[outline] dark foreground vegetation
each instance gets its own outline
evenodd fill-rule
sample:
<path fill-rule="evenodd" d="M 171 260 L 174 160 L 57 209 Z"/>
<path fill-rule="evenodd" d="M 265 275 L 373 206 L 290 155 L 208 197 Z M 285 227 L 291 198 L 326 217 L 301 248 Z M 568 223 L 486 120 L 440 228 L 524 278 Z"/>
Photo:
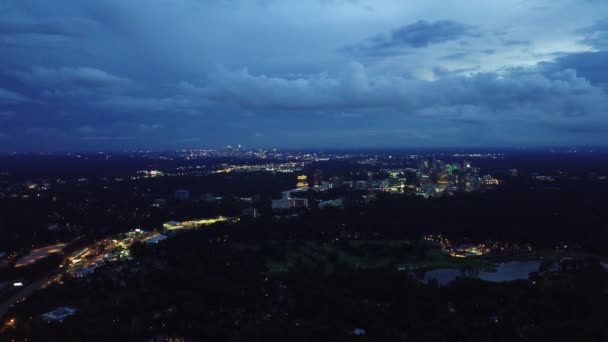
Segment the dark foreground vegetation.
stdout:
<path fill-rule="evenodd" d="M 253 340 L 288 341 L 389 341 L 540 341 L 605 341 L 608 337 L 606 310 L 608 310 L 608 273 L 601 268 L 590 268 L 569 274 L 550 272 L 533 274 L 531 279 L 504 283 L 492 283 L 474 279 L 461 279 L 441 287 L 434 283 L 424 284 L 413 275 L 388 266 L 356 267 L 339 257 L 327 258 L 322 266 L 297 260 L 287 271 L 278 273 L 269 272 L 268 263 L 283 260 L 289 256 L 281 247 L 291 243 L 267 243 L 261 247 L 235 242 L 225 242 L 220 234 L 198 231 L 180 234 L 155 247 L 133 246 L 136 259 L 119 267 L 115 266 L 101 270 L 86 280 L 68 278 L 63 285 L 55 285 L 36 293 L 14 311 L 18 326 L 4 331 L 5 340 L 27 337 L 34 341 L 65 341 L 150 340 L 177 337 L 195 341 L 249 341 Z M 46 323 L 37 317 L 49 309 L 65 305 L 77 307 L 78 313 L 62 322 Z M 431 247 L 420 245 L 409 250 L 403 245 L 393 245 L 406 257 L 415 258 L 429 252 Z M 365 335 L 354 335 L 355 329 L 364 329 Z"/>

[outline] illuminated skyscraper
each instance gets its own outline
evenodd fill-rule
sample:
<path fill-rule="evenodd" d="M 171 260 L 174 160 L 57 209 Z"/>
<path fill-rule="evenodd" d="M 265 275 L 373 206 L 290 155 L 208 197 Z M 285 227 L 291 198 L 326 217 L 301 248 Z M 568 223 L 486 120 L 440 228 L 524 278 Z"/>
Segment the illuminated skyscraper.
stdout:
<path fill-rule="evenodd" d="M 297 177 L 297 182 L 296 187 L 299 189 L 307 189 L 308 187 L 307 176 L 305 175 L 301 175 Z"/>

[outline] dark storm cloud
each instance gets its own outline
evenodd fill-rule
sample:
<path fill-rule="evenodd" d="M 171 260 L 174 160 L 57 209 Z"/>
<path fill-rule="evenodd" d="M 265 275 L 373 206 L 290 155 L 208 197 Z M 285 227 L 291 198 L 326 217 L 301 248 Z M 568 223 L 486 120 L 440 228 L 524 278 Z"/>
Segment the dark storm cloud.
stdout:
<path fill-rule="evenodd" d="M 1 88 L 0 89 L 0 104 L 4 103 L 5 104 L 24 102 L 28 100 L 29 99 L 25 96 L 16 92 Z"/>
<path fill-rule="evenodd" d="M 24 82 L 35 86 L 54 87 L 58 87 L 62 88 L 75 86 L 90 87 L 101 87 L 124 86 L 130 83 L 128 79 L 113 75 L 102 70 L 88 67 L 66 67 L 52 68 L 39 66 L 35 66 L 27 71 L 15 72 L 15 75 Z"/>
<path fill-rule="evenodd" d="M 404 44 L 416 47 L 424 47 L 434 43 L 438 43 L 450 40 L 454 40 L 464 36 L 476 36 L 480 34 L 473 32 L 473 26 L 453 21 L 447 20 L 432 22 L 422 20 L 413 24 L 402 27 L 392 32 L 391 37 L 393 43 Z"/>
<path fill-rule="evenodd" d="M 230 99 L 246 109 L 261 109 L 277 111 L 288 109 L 299 111 L 375 107 L 409 115 L 420 113 L 427 116 L 453 116 L 490 121 L 511 118 L 534 120 L 550 120 L 555 117 L 569 118 L 597 115 L 597 109 L 608 105 L 608 96 L 603 89 L 595 87 L 572 71 L 563 71 L 546 74 L 533 70 L 518 70 L 506 75 L 488 74 L 481 73 L 471 77 L 447 77 L 432 82 L 391 75 L 371 76 L 361 64 L 353 64 L 349 70 L 338 77 L 331 77 L 323 74 L 308 78 L 291 79 L 253 75 L 246 70 L 232 72 L 225 70 L 212 78 L 210 86 L 220 95 Z"/>
<path fill-rule="evenodd" d="M 54 68 L 35 66 L 26 71 L 13 72 L 15 77 L 25 84 L 36 89 L 46 97 L 45 101 L 54 101 L 59 105 L 68 101 L 75 103 L 79 102 L 91 108 L 98 108 L 118 113 L 139 114 L 154 112 L 165 112 L 195 114 L 207 104 L 200 96 L 196 97 L 191 94 L 182 94 L 154 96 L 137 94 L 142 91 L 147 92 L 145 85 L 137 84 L 130 79 L 112 74 L 100 69 L 88 67 L 58 67 Z M 182 82 L 182 89 L 186 83 Z"/>
<path fill-rule="evenodd" d="M 343 144 L 361 144 L 360 135 L 374 137 L 365 144 L 402 146 L 406 143 L 436 145 L 496 143 L 604 143 L 597 134 L 584 133 L 608 128 L 606 22 L 600 16 L 608 10 L 606 1 L 587 2 L 583 7 L 572 1 L 525 1 L 515 7 L 510 0 L 483 2 L 473 0 L 410 2 L 395 0 L 245 1 L 151 0 L 144 5 L 134 0 L 81 1 L 77 0 L 7 0 L 0 2 L 0 133 L 2 150 L 35 150 L 43 146 L 56 149 L 111 147 L 175 147 L 234 142 L 279 146 Z M 541 2 L 550 5 L 540 12 L 531 7 Z"/>
<path fill-rule="evenodd" d="M 15 112 L 9 111 L 0 111 L 0 118 L 6 118 L 13 117 L 17 114 Z"/>
<path fill-rule="evenodd" d="M 61 22 L 49 20 L 35 20 L 28 18 L 20 18 L 12 17 L 9 15 L 0 11 L 1 16 L 0 17 L 0 36 L 5 35 L 25 35 L 29 34 L 46 35 L 51 35 L 68 36 L 74 34 L 76 31 L 64 22 Z"/>
<path fill-rule="evenodd" d="M 608 19 L 604 19 L 599 21 L 598 21 L 592 25 L 579 30 L 579 32 L 585 36 L 582 40 L 582 42 L 598 49 L 608 49 Z"/>
<path fill-rule="evenodd" d="M 441 58 L 443 59 L 450 60 L 461 59 L 469 55 L 469 53 L 467 52 L 455 52 L 457 53 L 450 54 L 443 57 Z"/>
<path fill-rule="evenodd" d="M 579 76 L 589 80 L 592 84 L 608 84 L 608 70 L 607 66 L 608 56 L 608 51 L 599 51 L 597 52 L 588 52 L 569 54 L 559 57 L 554 61 L 541 64 L 540 68 L 545 71 L 552 72 L 568 69 L 576 70 Z"/>
<path fill-rule="evenodd" d="M 99 107 L 121 113 L 126 113 L 144 115 L 150 113 L 156 113 L 161 112 L 170 113 L 174 115 L 189 114 L 194 115 L 199 114 L 204 107 L 206 100 L 187 96 L 180 95 L 165 97 L 142 97 L 123 95 L 111 95 L 100 99 L 93 104 Z"/>
<path fill-rule="evenodd" d="M 384 55 L 397 53 L 408 48 L 423 48 L 430 45 L 459 39 L 465 37 L 478 37 L 482 34 L 473 26 L 458 22 L 449 20 L 443 20 L 432 22 L 420 20 L 412 24 L 406 25 L 391 31 L 387 34 L 381 34 L 370 38 L 364 43 L 346 47 L 343 51 L 354 53 L 359 53 L 371 55 Z"/>
<path fill-rule="evenodd" d="M 588 134 L 608 134 L 608 124 L 601 122 L 595 123 L 585 123 L 581 124 L 577 123 L 574 124 L 570 123 L 566 125 L 551 125 L 549 126 L 561 132 L 577 133 Z"/>
<path fill-rule="evenodd" d="M 96 24 L 92 20 L 83 18 L 47 18 L 44 16 L 30 16 L 19 12 L 3 11 L 2 5 L 0 5 L 0 47 L 11 48 L 55 48 L 66 44 L 82 35 L 87 31 Z"/>
<path fill-rule="evenodd" d="M 529 46 L 533 43 L 531 41 L 527 40 L 520 40 L 510 39 L 501 40 L 505 46 Z"/>

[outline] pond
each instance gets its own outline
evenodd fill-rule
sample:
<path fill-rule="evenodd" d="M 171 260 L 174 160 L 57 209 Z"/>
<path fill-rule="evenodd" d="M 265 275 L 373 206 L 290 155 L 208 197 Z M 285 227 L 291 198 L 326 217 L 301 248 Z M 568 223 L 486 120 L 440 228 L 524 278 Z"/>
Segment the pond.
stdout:
<path fill-rule="evenodd" d="M 491 272 L 481 271 L 474 274 L 469 274 L 468 276 L 473 277 L 492 282 L 504 282 L 523 279 L 523 280 L 528 279 L 529 273 L 537 271 L 541 263 L 540 261 L 514 261 L 512 262 L 501 263 L 497 265 L 496 272 Z M 436 279 L 440 285 L 444 285 L 454 280 L 459 277 L 463 277 L 464 273 L 460 269 L 447 268 L 441 269 L 430 270 L 424 273 L 423 281 L 427 283 L 432 279 Z"/>

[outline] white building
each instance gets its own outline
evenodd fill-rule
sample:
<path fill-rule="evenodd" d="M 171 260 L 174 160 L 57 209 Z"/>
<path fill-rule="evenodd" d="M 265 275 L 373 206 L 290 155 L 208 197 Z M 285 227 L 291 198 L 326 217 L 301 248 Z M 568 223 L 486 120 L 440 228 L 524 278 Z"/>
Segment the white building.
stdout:
<path fill-rule="evenodd" d="M 281 198 L 283 199 L 273 200 L 271 205 L 273 210 L 281 210 L 299 208 L 307 208 L 308 206 L 308 199 L 304 198 Z"/>
<path fill-rule="evenodd" d="M 67 317 L 73 315 L 76 311 L 77 310 L 71 307 L 60 307 L 50 312 L 46 313 L 41 316 L 42 319 L 48 322 L 58 321 L 62 321 Z"/>
<path fill-rule="evenodd" d="M 146 244 L 156 244 L 159 242 L 167 239 L 167 236 L 162 234 L 158 234 L 153 237 L 145 241 Z"/>
<path fill-rule="evenodd" d="M 339 199 L 324 201 L 320 202 L 318 205 L 319 208 L 324 209 L 322 208 L 337 207 L 343 207 L 343 199 L 339 198 Z"/>

